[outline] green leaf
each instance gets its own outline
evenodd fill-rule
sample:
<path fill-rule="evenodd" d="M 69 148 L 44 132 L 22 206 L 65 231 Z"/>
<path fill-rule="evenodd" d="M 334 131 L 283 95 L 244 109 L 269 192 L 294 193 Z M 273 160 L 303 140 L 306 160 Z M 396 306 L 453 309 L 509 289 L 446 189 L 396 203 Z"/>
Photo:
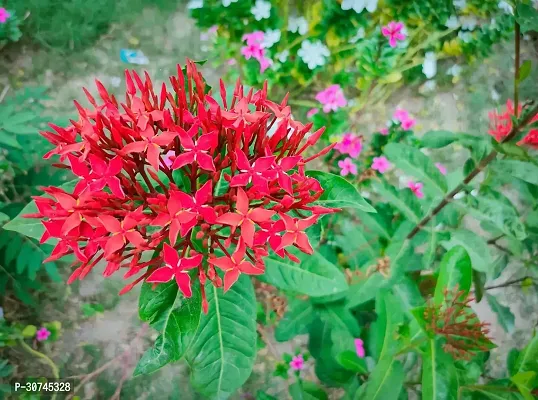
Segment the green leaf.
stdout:
<path fill-rule="evenodd" d="M 490 306 L 497 316 L 497 319 L 499 323 L 507 333 L 513 332 L 515 324 L 515 318 L 510 309 L 510 308 L 502 305 L 497 301 L 496 297 L 492 295 L 486 294 L 487 300 Z"/>
<path fill-rule="evenodd" d="M 445 147 L 454 142 L 458 140 L 458 136 L 455 132 L 447 131 L 439 130 L 441 131 L 427 131 L 421 139 L 421 143 L 423 147 L 430 148 L 434 148 L 436 149 Z"/>
<path fill-rule="evenodd" d="M 477 304 L 478 303 L 482 300 L 484 292 L 485 282 L 486 284 L 487 277 L 485 273 L 474 270 L 473 269 L 472 273 L 474 288 L 475 288 L 474 292 L 476 300 Z"/>
<path fill-rule="evenodd" d="M 378 360 L 382 360 L 384 357 L 391 358 L 399 346 L 399 343 L 395 336 L 399 325 L 403 322 L 403 318 L 402 307 L 398 300 L 393 294 L 386 290 L 381 290 L 377 292 L 375 309 L 377 316 L 376 321 L 372 324 L 369 345 L 373 357 Z"/>
<path fill-rule="evenodd" d="M 527 371 L 525 372 L 519 372 L 511 378 L 512 381 L 518 388 L 525 400 L 535 400 L 535 398 L 532 394 L 532 390 L 534 387 L 533 381 L 535 380 L 537 374 L 536 371 Z"/>
<path fill-rule="evenodd" d="M 376 273 L 363 280 L 355 284 L 350 285 L 347 298 L 347 305 L 349 308 L 353 308 L 371 300 L 374 299 L 379 290 L 380 289 L 387 285 L 387 280 L 380 273 Z"/>
<path fill-rule="evenodd" d="M 177 298 L 178 288 L 176 281 L 172 281 L 166 283 L 158 284 L 154 290 L 152 288 L 153 284 L 145 282 L 143 283 L 139 299 L 139 316 L 141 320 L 153 324 L 157 322 L 162 314 L 172 307 Z M 154 328 L 160 331 L 162 329 Z"/>
<path fill-rule="evenodd" d="M 420 292 L 417 282 L 405 276 L 404 275 L 392 288 L 393 292 L 395 296 L 399 298 L 400 303 L 403 307 L 404 311 L 408 312 L 412 309 L 417 307 L 424 303 L 424 300 Z"/>
<path fill-rule="evenodd" d="M 475 233 L 468 230 L 462 229 L 451 232 L 451 240 L 442 243 L 448 250 L 455 246 L 462 246 L 467 252 L 471 259 L 473 269 L 490 274 L 491 272 L 492 261 L 488 246 L 485 240 Z"/>
<path fill-rule="evenodd" d="M 22 330 L 21 334 L 26 338 L 31 338 L 35 336 L 37 331 L 37 327 L 33 325 L 28 325 Z"/>
<path fill-rule="evenodd" d="M 296 299 L 292 299 L 288 304 L 288 309 L 281 320 L 279 322 L 275 330 L 275 339 L 280 342 L 286 342 L 298 335 L 307 333 L 310 325 L 313 322 L 315 315 L 313 308 L 310 302 Z"/>
<path fill-rule="evenodd" d="M 253 287 L 249 277 L 242 274 L 238 280 L 227 293 L 210 285 L 206 287 L 209 306 L 208 314 L 201 316 L 199 327 L 194 340 L 186 354 L 186 358 L 191 368 L 191 380 L 193 387 L 203 395 L 212 399 L 226 399 L 236 390 L 241 387 L 251 374 L 256 356 L 256 343 L 257 339 L 256 324 L 256 301 Z"/>
<path fill-rule="evenodd" d="M 375 233 L 382 237 L 386 239 L 390 239 L 391 235 L 390 228 L 390 219 L 380 213 L 369 213 L 362 211 L 357 211 L 357 216 L 363 225 Z"/>
<path fill-rule="evenodd" d="M 420 181 L 424 183 L 424 190 L 433 192 L 439 195 L 444 195 L 447 190 L 447 183 L 445 178 L 431 160 L 418 149 L 405 144 L 392 142 L 385 146 L 384 151 L 390 161 L 394 162 L 398 168 L 411 175 Z"/>
<path fill-rule="evenodd" d="M 456 372 L 454 368 L 453 360 L 443 350 L 439 342 L 434 340 L 430 340 L 427 346 L 426 351 L 423 357 L 422 376 L 422 400 L 457 400 L 458 387 Z"/>
<path fill-rule="evenodd" d="M 338 354 L 336 357 L 337 362 L 344 368 L 354 372 L 358 374 L 367 374 L 368 370 L 364 359 L 359 358 L 356 352 L 350 351 L 349 349 Z"/>
<path fill-rule="evenodd" d="M 327 400 L 328 398 L 327 394 L 323 390 L 323 389 L 314 383 L 309 381 L 301 381 L 293 384 L 289 386 L 289 392 L 292 400 Z"/>
<path fill-rule="evenodd" d="M 403 387 L 405 376 L 402 364 L 393 357 L 385 357 L 376 365 L 369 378 L 364 395 L 359 398 L 363 400 L 398 400 Z"/>
<path fill-rule="evenodd" d="M 350 336 L 355 338 L 359 336 L 361 331 L 358 322 L 350 311 L 342 304 L 329 303 L 318 306 L 316 306 L 316 309 L 319 313 L 322 320 L 331 326 L 332 329 L 343 330 L 348 332 Z"/>
<path fill-rule="evenodd" d="M 368 212 L 377 212 L 359 193 L 356 187 L 340 176 L 320 171 L 307 171 L 305 175 L 315 178 L 320 184 L 324 190 L 323 194 L 317 202 L 320 206 L 339 208 L 353 208 Z"/>
<path fill-rule="evenodd" d="M 464 291 L 463 297 L 467 297 L 471 287 L 472 279 L 472 273 L 471 260 L 465 249 L 461 246 L 455 246 L 446 253 L 441 261 L 439 275 L 435 290 L 434 299 L 434 303 L 438 305 L 443 303 L 445 289 L 451 290 L 457 286 L 459 290 Z"/>
<path fill-rule="evenodd" d="M 259 279 L 272 285 L 280 289 L 305 294 L 312 297 L 319 297 L 346 291 L 348 287 L 344 276 L 337 266 L 330 262 L 317 252 L 312 255 L 307 255 L 299 251 L 293 250 L 289 250 L 300 259 L 300 263 L 295 263 L 289 260 L 285 260 L 273 255 L 266 259 L 266 269 L 264 275 L 258 276 Z"/>
<path fill-rule="evenodd" d="M 529 344 L 521 352 L 516 363 L 515 369 L 517 372 L 538 371 L 538 335 L 535 335 L 531 340 Z"/>
<path fill-rule="evenodd" d="M 494 400 L 520 400 L 524 398 L 518 393 L 516 393 L 509 389 L 505 387 L 501 386 L 493 386 L 485 385 L 481 387 L 477 387 L 465 388 L 466 391 L 470 391 L 474 394 L 479 394 L 481 397 L 473 396 L 472 399 L 483 400 L 483 399 Z"/>
<path fill-rule="evenodd" d="M 19 144 L 14 135 L 3 130 L 0 130 L 0 144 L 3 144 L 7 146 L 19 149 L 22 149 L 21 145 Z"/>
<path fill-rule="evenodd" d="M 520 25 L 522 33 L 526 33 L 530 31 L 538 31 L 538 12 L 532 5 L 528 4 L 519 3 L 517 6 L 516 19 Z"/>
<path fill-rule="evenodd" d="M 415 195 L 409 190 L 398 190 L 383 180 L 382 182 L 373 182 L 374 190 L 387 202 L 394 207 L 401 211 L 404 216 L 415 223 L 419 222 L 421 215 L 421 206 Z"/>
<path fill-rule="evenodd" d="M 142 356 L 133 372 L 133 376 L 152 373 L 169 363 L 181 359 L 192 342 L 200 320 L 201 308 L 201 297 L 199 289 L 193 291 L 193 296 L 188 299 L 177 296 L 178 291 L 176 291 L 176 300 L 165 309 L 160 311 L 161 315 L 159 326 L 162 334 L 157 338 L 152 348 L 148 349 Z M 172 284 L 176 285 L 175 280 Z"/>
<path fill-rule="evenodd" d="M 256 400 L 278 400 L 277 398 L 266 393 L 262 391 L 258 391 L 256 394 Z"/>
<path fill-rule="evenodd" d="M 502 175 L 507 174 L 524 181 L 538 186 L 538 165 L 528 162 L 517 160 L 508 160 L 497 160 L 493 163 L 491 165 L 492 170 Z"/>

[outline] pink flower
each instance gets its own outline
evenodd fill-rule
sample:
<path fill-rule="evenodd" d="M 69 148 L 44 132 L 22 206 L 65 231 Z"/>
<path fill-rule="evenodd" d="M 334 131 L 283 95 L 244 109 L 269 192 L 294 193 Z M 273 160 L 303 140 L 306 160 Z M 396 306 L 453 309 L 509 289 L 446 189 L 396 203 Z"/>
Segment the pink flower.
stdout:
<path fill-rule="evenodd" d="M 385 172 L 391 167 L 391 163 L 388 161 L 386 157 L 382 156 L 380 157 L 375 157 L 373 158 L 373 162 L 371 166 L 372 169 L 377 171 L 382 174 Z"/>
<path fill-rule="evenodd" d="M 260 73 L 262 73 L 268 68 L 273 64 L 271 63 L 273 63 L 271 59 L 264 57 L 263 57 L 259 59 L 258 60 L 260 64 Z"/>
<path fill-rule="evenodd" d="M 47 328 L 43 327 L 41 327 L 36 333 L 36 337 L 37 341 L 43 341 L 47 340 L 51 333 Z"/>
<path fill-rule="evenodd" d="M 364 358 L 365 356 L 364 341 L 358 338 L 354 340 L 355 344 L 356 352 L 358 357 L 360 358 Z"/>
<path fill-rule="evenodd" d="M 5 8 L 1 7 L 0 8 L 0 23 L 6 23 L 6 22 L 11 16 L 11 15 Z"/>
<path fill-rule="evenodd" d="M 357 166 L 354 164 L 352 159 L 348 157 L 338 162 L 338 165 L 341 169 L 340 175 L 342 176 L 346 176 L 350 173 L 353 175 L 357 175 Z"/>
<path fill-rule="evenodd" d="M 385 136 L 388 135 L 389 131 L 387 127 L 383 128 L 382 128 L 379 130 L 380 134 L 385 135 Z"/>
<path fill-rule="evenodd" d="M 324 90 L 318 93 L 315 98 L 317 100 L 323 105 L 323 110 L 326 114 L 331 111 L 335 111 L 339 108 L 348 105 L 340 85 L 332 85 Z"/>
<path fill-rule="evenodd" d="M 307 118 L 311 118 L 312 117 L 319 112 L 319 109 L 317 108 L 313 108 L 309 110 L 306 115 Z"/>
<path fill-rule="evenodd" d="M 399 22 L 392 21 L 386 26 L 382 27 L 382 35 L 389 38 L 389 45 L 394 48 L 397 44 L 397 41 L 401 41 L 405 40 L 406 36 L 401 32 L 404 27 L 403 23 Z"/>
<path fill-rule="evenodd" d="M 251 58 L 251 57 L 256 59 L 259 60 L 263 58 L 264 56 L 264 50 L 261 46 L 260 44 L 249 44 L 251 45 L 243 46 L 241 49 L 241 53 L 247 60 Z"/>
<path fill-rule="evenodd" d="M 293 357 L 291 362 L 289 364 L 291 368 L 295 371 L 299 371 L 304 369 L 304 360 L 302 354 L 300 354 L 298 355 Z"/>
<path fill-rule="evenodd" d="M 400 122 L 401 124 L 402 129 L 407 130 L 409 130 L 416 125 L 416 120 L 410 116 L 408 112 L 407 111 L 403 109 L 397 108 L 394 113 L 393 115 L 393 119 Z"/>
<path fill-rule="evenodd" d="M 268 68 L 272 65 L 272 60 L 266 57 L 265 56 L 265 50 L 262 45 L 264 38 L 264 32 L 260 31 L 257 31 L 243 35 L 242 40 L 246 42 L 246 46 L 241 47 L 241 53 L 247 60 L 253 58 L 257 60 L 260 64 L 260 73 L 262 73 Z"/>
<path fill-rule="evenodd" d="M 409 189 L 414 193 L 417 198 L 421 199 L 424 197 L 424 193 L 422 192 L 423 184 L 419 182 L 417 182 L 409 181 L 408 184 Z"/>
<path fill-rule="evenodd" d="M 227 60 L 227 64 L 231 66 L 236 64 L 238 62 L 233 58 L 231 58 Z"/>
<path fill-rule="evenodd" d="M 247 45 L 260 44 L 261 46 L 261 44 L 264 39 L 264 32 L 262 31 L 254 31 L 254 32 L 243 35 L 242 40 L 242 41 L 246 41 Z"/>
<path fill-rule="evenodd" d="M 447 174 L 447 170 L 445 166 L 443 164 L 439 163 L 435 163 L 435 165 L 441 173 L 442 175 L 446 175 Z"/>
<path fill-rule="evenodd" d="M 362 138 L 352 133 L 345 133 L 340 142 L 339 141 L 335 147 L 336 151 L 337 150 L 343 154 L 349 154 L 353 159 L 357 158 L 360 154 L 362 150 Z"/>

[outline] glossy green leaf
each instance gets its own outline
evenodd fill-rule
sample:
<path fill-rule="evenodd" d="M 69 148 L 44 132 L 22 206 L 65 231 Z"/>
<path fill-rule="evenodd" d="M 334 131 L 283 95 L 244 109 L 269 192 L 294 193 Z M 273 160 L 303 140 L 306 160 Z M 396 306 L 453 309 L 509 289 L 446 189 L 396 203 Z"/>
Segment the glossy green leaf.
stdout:
<path fill-rule="evenodd" d="M 455 246 L 446 253 L 441 261 L 439 275 L 435 290 L 434 299 L 434 303 L 438 305 L 443 303 L 445 289 L 452 290 L 457 286 L 459 290 L 464 292 L 463 298 L 467 296 L 470 290 L 472 281 L 472 271 L 471 260 L 465 249 L 461 246 Z"/>
<path fill-rule="evenodd" d="M 317 306 L 315 306 L 322 320 L 329 324 L 333 329 L 344 330 L 348 332 L 351 337 L 358 337 L 360 334 L 360 328 L 358 322 L 351 312 L 347 309 L 343 303 L 331 303 Z"/>
<path fill-rule="evenodd" d="M 360 195 L 356 187 L 340 176 L 320 171 L 307 171 L 306 175 L 314 178 L 318 180 L 324 190 L 323 194 L 317 202 L 320 206 L 339 208 L 353 208 L 368 212 L 376 212 L 374 208 Z"/>
<path fill-rule="evenodd" d="M 527 4 L 519 3 L 516 9 L 516 19 L 520 25 L 522 33 L 526 33 L 530 31 L 538 31 L 538 11 L 531 4 Z"/>
<path fill-rule="evenodd" d="M 312 297 L 319 297 L 346 291 L 348 287 L 344 276 L 337 266 L 333 264 L 316 251 L 313 255 L 307 255 L 299 251 L 293 250 L 289 250 L 300 259 L 301 263 L 295 263 L 289 260 L 280 258 L 274 255 L 265 259 L 266 267 L 265 274 L 258 278 L 282 290 L 290 291 L 305 294 Z"/>
<path fill-rule="evenodd" d="M 307 333 L 310 325 L 315 318 L 315 313 L 311 303 L 305 300 L 293 299 L 288 302 L 287 310 L 283 318 L 279 321 L 275 331 L 275 339 L 281 342 L 285 342 L 290 340 L 296 336 Z"/>
<path fill-rule="evenodd" d="M 422 376 L 422 400 L 457 400 L 458 386 L 456 372 L 454 368 L 454 363 L 450 356 L 444 352 L 439 342 L 435 340 L 429 340 L 423 357 Z"/>
<path fill-rule="evenodd" d="M 491 164 L 491 168 L 496 172 L 500 174 L 506 174 L 532 184 L 538 185 L 538 166 L 530 162 L 521 161 L 517 160 L 509 160 L 506 159 L 502 160 L 497 160 Z"/>
<path fill-rule="evenodd" d="M 361 225 L 372 231 L 381 237 L 386 239 L 390 239 L 391 235 L 390 222 L 389 216 L 386 216 L 379 212 L 377 213 L 369 213 L 361 211 L 357 211 L 357 217 L 361 223 Z"/>
<path fill-rule="evenodd" d="M 0 129 L 0 144 L 8 146 L 13 148 L 20 149 L 22 148 L 18 141 L 17 140 L 14 134 L 8 132 Z"/>
<path fill-rule="evenodd" d="M 429 131 L 425 133 L 421 139 L 421 143 L 423 147 L 436 149 L 445 147 L 458 140 L 458 136 L 455 132 L 439 130 L 437 131 Z"/>
<path fill-rule="evenodd" d="M 353 308 L 373 299 L 381 288 L 386 286 L 388 282 L 381 274 L 376 273 L 357 283 L 350 285 L 347 298 L 347 305 L 349 308 Z"/>
<path fill-rule="evenodd" d="M 472 268 L 484 273 L 490 274 L 491 272 L 492 261 L 488 246 L 485 240 L 474 232 L 464 229 L 461 229 L 451 232 L 451 237 L 449 241 L 442 243 L 449 250 L 455 246 L 462 246 L 467 252 L 471 259 Z"/>
<path fill-rule="evenodd" d="M 530 74 L 532 69 L 532 64 L 531 60 L 526 60 L 520 65 L 518 81 L 520 83 L 522 82 L 529 77 Z"/>
<path fill-rule="evenodd" d="M 201 316 L 199 327 L 193 342 L 186 354 L 186 358 L 191 368 L 191 380 L 193 387 L 203 395 L 212 399 L 226 399 L 236 390 L 241 387 L 251 374 L 256 355 L 256 301 L 253 287 L 249 277 L 242 274 L 239 279 L 227 293 L 210 285 L 206 285 L 206 293 L 209 305 L 208 313 Z"/>
<path fill-rule="evenodd" d="M 178 287 L 175 281 L 159 284 L 153 290 L 152 287 L 154 285 L 146 282 L 143 283 L 139 299 L 139 316 L 141 320 L 153 324 L 157 322 L 162 314 L 168 309 L 172 308 L 173 305 L 176 300 L 178 291 Z M 160 331 L 162 329 L 154 328 Z"/>
<path fill-rule="evenodd" d="M 355 351 L 346 350 L 336 355 L 336 359 L 339 364 L 344 368 L 354 372 L 358 374 L 367 374 L 368 370 L 364 359 L 359 358 Z"/>
<path fill-rule="evenodd" d="M 513 332 L 515 325 L 515 318 L 509 307 L 504 306 L 500 304 L 497 300 L 495 296 L 486 293 L 486 298 L 491 308 L 495 313 L 497 315 L 497 319 L 499 323 L 507 333 Z"/>
<path fill-rule="evenodd" d="M 474 289 L 474 293 L 476 301 L 478 304 L 482 299 L 484 294 L 485 288 L 485 284 L 487 280 L 487 277 L 485 273 L 477 271 L 478 270 L 473 270 L 472 274 Z"/>
<path fill-rule="evenodd" d="M 520 394 L 513 391 L 502 386 L 486 385 L 477 387 L 465 388 L 464 393 L 474 393 L 472 399 L 483 400 L 523 400 L 523 398 Z"/>
<path fill-rule="evenodd" d="M 405 276 L 392 286 L 393 293 L 399 300 L 402 307 L 404 311 L 408 312 L 412 309 L 417 307 L 424 303 L 424 300 L 420 292 L 417 282 Z"/>
<path fill-rule="evenodd" d="M 537 375 L 537 371 L 528 371 L 524 372 L 519 372 L 511 378 L 512 382 L 516 385 L 525 400 L 536 400 L 532 393 L 532 389 L 534 389 L 534 382 Z"/>
<path fill-rule="evenodd" d="M 161 310 L 158 325 L 161 333 L 157 338 L 152 348 L 148 349 L 142 356 L 137 365 L 133 373 L 134 376 L 153 373 L 168 363 L 180 360 L 186 352 L 192 341 L 197 330 L 200 319 L 201 309 L 201 297 L 199 289 L 193 291 L 193 297 L 186 299 L 177 295 L 180 292 L 176 291 L 176 297 L 173 303 Z M 175 281 L 171 282 L 176 285 Z"/>
<path fill-rule="evenodd" d="M 323 390 L 322 388 L 317 385 L 313 382 L 304 380 L 294 383 L 289 386 L 289 392 L 292 400 L 327 400 L 328 398 L 327 394 Z"/>
<path fill-rule="evenodd" d="M 535 335 L 531 340 L 527 346 L 521 352 L 516 363 L 515 369 L 517 372 L 538 371 L 538 335 Z"/>
<path fill-rule="evenodd" d="M 401 362 L 392 357 L 386 357 L 381 359 L 372 372 L 366 385 L 366 389 L 363 395 L 358 399 L 365 400 L 398 400 L 403 387 L 405 375 Z"/>
<path fill-rule="evenodd" d="M 398 190 L 384 181 L 380 182 L 374 182 L 373 186 L 377 193 L 388 203 L 399 210 L 405 217 L 414 222 L 418 223 L 421 217 L 421 206 L 415 195 L 409 190 Z"/>
<path fill-rule="evenodd" d="M 439 195 L 444 195 L 447 190 L 447 183 L 445 178 L 434 164 L 430 158 L 429 158 L 418 149 L 402 143 L 396 143 L 392 142 L 385 146 L 384 151 L 390 161 L 396 164 L 396 166 L 416 179 L 424 184 L 424 190 L 434 192 Z"/>
<path fill-rule="evenodd" d="M 377 315 L 377 319 L 372 325 L 370 339 L 368 345 L 371 351 L 371 356 L 378 360 L 382 360 L 385 356 L 391 359 L 400 344 L 395 336 L 399 325 L 403 322 L 402 306 L 397 298 L 389 290 L 379 290 L 376 295 L 375 311 Z"/>

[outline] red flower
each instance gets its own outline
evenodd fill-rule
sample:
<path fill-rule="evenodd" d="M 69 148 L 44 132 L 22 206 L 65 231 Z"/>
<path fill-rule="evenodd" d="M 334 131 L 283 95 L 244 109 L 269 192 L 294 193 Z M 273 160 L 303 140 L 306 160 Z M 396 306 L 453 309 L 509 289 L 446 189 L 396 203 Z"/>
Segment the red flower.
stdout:
<path fill-rule="evenodd" d="M 250 275 L 256 275 L 263 274 L 264 270 L 256 267 L 250 262 L 245 260 L 246 246 L 244 242 L 240 241 L 234 253 L 230 256 L 226 256 L 217 258 L 209 259 L 208 262 L 225 271 L 224 280 L 224 291 L 226 292 L 238 279 L 241 273 L 244 273 Z"/>
<path fill-rule="evenodd" d="M 206 86 L 194 63 L 187 61 L 187 78 L 179 65 L 177 76 L 170 77 L 171 89 L 163 85 L 159 94 L 155 93 L 149 76 L 126 72 L 126 104 L 121 104 L 98 82 L 99 101 L 85 90 L 91 109 L 76 104 L 80 117 L 65 129 L 51 124 L 52 132 L 40 132 L 56 147 L 44 157 L 59 156 L 80 180 L 71 194 L 55 187 L 42 188 L 48 196 L 34 198 L 38 212 L 27 217 L 44 219 L 45 232 L 41 242 L 54 238 L 58 240 L 50 260 L 74 253 L 78 261 L 67 283 L 83 278 L 105 261 L 104 275 L 108 276 L 121 270 L 125 279 L 134 278 L 119 294 L 125 293 L 144 280 L 156 283 L 169 281 L 174 277 L 183 294 L 190 297 L 192 281 L 200 285 L 204 313 L 208 306 L 204 285 L 211 284 L 229 290 L 241 273 L 253 275 L 264 273 L 264 259 L 272 249 L 278 256 L 298 262 L 298 258 L 285 249 L 292 245 L 309 254 L 313 250 L 304 231 L 317 220 L 317 215 L 337 211 L 314 205 L 323 193 L 319 181 L 304 174 L 307 162 L 328 153 L 332 146 L 312 155 L 303 156 L 321 137 L 323 129 L 310 133 L 312 125 L 292 120 L 286 97 L 280 104 L 267 99 L 267 87 L 245 94 L 239 81 L 235 86 L 232 103 L 228 105 L 225 85 L 221 82 L 219 95 L 225 107 L 220 106 L 206 90 Z M 141 256 L 145 250 L 155 255 L 149 260 Z M 215 265 L 224 271 L 224 282 L 215 269 Z M 221 251 L 225 256 L 216 258 L 215 251 Z M 189 276 L 189 269 L 198 269 Z M 276 131 L 268 132 L 275 125 Z"/>
<path fill-rule="evenodd" d="M 506 104 L 506 112 L 499 114 L 495 109 L 489 113 L 490 125 L 488 132 L 491 135 L 500 143 L 506 136 L 508 136 L 512 129 L 512 118 L 515 114 L 515 109 L 511 100 L 508 100 Z M 516 144 L 520 145 L 523 144 L 538 147 L 538 129 L 530 129 L 528 133 L 521 141 Z M 531 120 L 530 124 L 538 121 L 538 114 Z M 523 107 L 519 104 L 518 111 L 518 115 L 520 115 Z"/>
<path fill-rule="evenodd" d="M 200 253 L 190 257 L 184 257 L 180 258 L 175 249 L 166 243 L 164 245 L 164 258 L 165 266 L 157 269 L 147 278 L 147 282 L 156 283 L 162 283 L 170 281 L 174 277 L 182 293 L 188 298 L 192 296 L 191 281 L 188 270 L 198 267 L 201 263 L 203 257 Z"/>
<path fill-rule="evenodd" d="M 255 223 L 268 222 L 275 213 L 274 211 L 263 209 L 265 208 L 253 208 L 249 209 L 249 200 L 247 195 L 242 188 L 237 188 L 237 196 L 236 211 L 227 213 L 217 218 L 216 222 L 222 224 L 229 225 L 234 228 L 241 227 L 241 237 L 249 247 L 253 246 L 254 235 L 255 231 Z"/>

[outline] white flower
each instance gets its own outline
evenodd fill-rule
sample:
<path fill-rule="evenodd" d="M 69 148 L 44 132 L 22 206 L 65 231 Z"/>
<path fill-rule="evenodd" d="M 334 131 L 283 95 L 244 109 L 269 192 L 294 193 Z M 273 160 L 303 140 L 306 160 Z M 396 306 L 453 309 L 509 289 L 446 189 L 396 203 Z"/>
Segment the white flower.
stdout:
<path fill-rule="evenodd" d="M 289 56 L 289 50 L 284 50 L 284 51 L 275 55 L 279 62 L 281 63 L 285 63 L 287 60 Z"/>
<path fill-rule="evenodd" d="M 301 47 L 296 54 L 309 66 L 307 67 L 312 70 L 319 66 L 323 66 L 326 62 L 326 58 L 330 56 L 330 52 L 328 48 L 320 41 L 312 42 L 306 40 L 301 43 Z"/>
<path fill-rule="evenodd" d="M 460 24 L 457 16 L 453 15 L 452 16 L 451 15 L 447 21 L 446 20 L 445 26 L 450 29 L 454 29 L 458 27 Z"/>
<path fill-rule="evenodd" d="M 190 0 L 187 4 L 187 8 L 188 10 L 199 9 L 203 7 L 203 0 Z"/>
<path fill-rule="evenodd" d="M 466 192 L 464 191 L 462 191 L 458 193 L 453 196 L 454 199 L 457 200 L 458 200 L 466 196 Z"/>
<path fill-rule="evenodd" d="M 378 0 L 343 0 L 341 6 L 342 10 L 349 10 L 353 9 L 357 13 L 361 13 L 365 9 L 371 13 L 375 11 L 377 7 Z"/>
<path fill-rule="evenodd" d="M 468 43 L 472 41 L 473 39 L 472 33 L 467 31 L 459 31 L 458 34 L 458 36 L 463 42 Z"/>
<path fill-rule="evenodd" d="M 272 30 L 268 28 L 268 30 L 264 32 L 264 38 L 262 42 L 262 47 L 265 48 L 269 48 L 271 47 L 280 40 L 281 36 L 281 31 L 277 29 Z"/>
<path fill-rule="evenodd" d="M 222 4 L 225 8 L 226 7 L 230 6 L 231 3 L 234 3 L 238 1 L 239 0 L 222 0 Z"/>
<path fill-rule="evenodd" d="M 255 5 L 251 8 L 251 12 L 254 16 L 257 21 L 261 21 L 262 19 L 266 19 L 270 17 L 271 5 L 272 4 L 268 2 L 263 0 L 256 0 Z"/>
<path fill-rule="evenodd" d="M 288 21 L 288 31 L 295 33 L 297 33 L 300 35 L 305 35 L 308 31 L 308 21 L 303 17 L 290 17 Z"/>
<path fill-rule="evenodd" d="M 477 18 L 473 16 L 463 16 L 460 18 L 460 22 L 463 30 L 473 31 L 475 29 L 478 22 Z"/>
<path fill-rule="evenodd" d="M 446 71 L 447 75 L 450 75 L 456 77 L 460 75 L 461 74 L 462 68 L 460 65 L 456 64 L 455 64 Z"/>
<path fill-rule="evenodd" d="M 348 42 L 351 44 L 353 44 L 357 42 L 365 37 L 365 29 L 362 27 L 360 27 L 355 35 L 351 38 L 350 38 Z"/>
<path fill-rule="evenodd" d="M 493 88 L 491 91 L 490 95 L 491 95 L 492 100 L 497 102 L 498 101 L 500 100 L 500 94 Z"/>
<path fill-rule="evenodd" d="M 462 9 L 466 7 L 466 0 L 454 0 L 453 3 L 453 5 L 457 8 Z"/>
<path fill-rule="evenodd" d="M 424 61 L 422 65 L 422 70 L 426 77 L 429 79 L 433 78 L 436 75 L 437 71 L 437 61 L 436 56 L 434 52 L 427 52 Z"/>
<path fill-rule="evenodd" d="M 503 0 L 500 0 L 498 4 L 498 8 L 507 14 L 513 14 L 514 13 L 513 8 L 507 1 Z"/>

